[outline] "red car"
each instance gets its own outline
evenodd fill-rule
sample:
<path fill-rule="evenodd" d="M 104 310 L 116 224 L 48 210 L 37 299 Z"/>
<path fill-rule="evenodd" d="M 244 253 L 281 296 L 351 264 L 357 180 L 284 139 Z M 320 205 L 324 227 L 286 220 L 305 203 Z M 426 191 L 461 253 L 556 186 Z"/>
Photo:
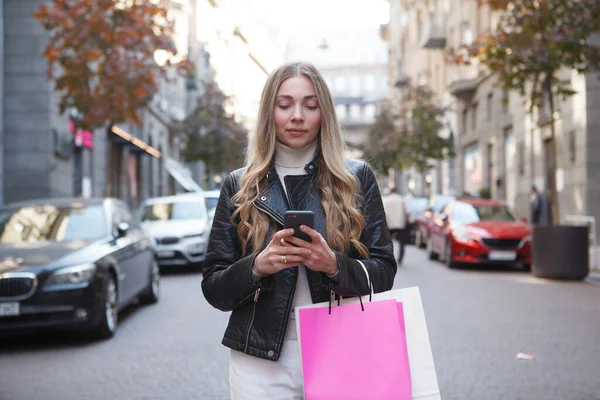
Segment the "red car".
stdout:
<path fill-rule="evenodd" d="M 450 201 L 454 200 L 455 196 L 443 195 L 434 195 L 429 198 L 429 204 L 427 208 L 421 212 L 417 218 L 415 233 L 415 246 L 424 248 L 428 241 L 432 224 L 435 218 L 442 210 L 445 205 Z"/>
<path fill-rule="evenodd" d="M 427 243 L 427 252 L 430 259 L 441 258 L 449 268 L 459 263 L 498 263 L 518 265 L 527 270 L 531 267 L 531 239 L 532 229 L 530 225 L 516 216 L 509 206 L 501 202 L 484 199 L 464 199 L 449 202 L 440 213 L 435 217 L 431 226 L 429 239 Z"/>

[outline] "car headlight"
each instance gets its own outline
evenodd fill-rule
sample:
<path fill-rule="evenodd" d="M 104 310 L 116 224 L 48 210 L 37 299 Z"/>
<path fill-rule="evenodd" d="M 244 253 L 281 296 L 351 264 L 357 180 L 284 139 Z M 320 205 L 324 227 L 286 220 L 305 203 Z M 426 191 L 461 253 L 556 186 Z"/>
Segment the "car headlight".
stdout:
<path fill-rule="evenodd" d="M 195 233 L 191 233 L 183 236 L 183 238 L 196 238 L 204 236 L 204 231 L 200 231 L 202 232 Z"/>
<path fill-rule="evenodd" d="M 477 240 L 477 238 L 469 233 L 465 231 L 459 230 L 454 230 L 452 233 L 455 240 L 466 243 L 468 242 Z"/>
<path fill-rule="evenodd" d="M 74 266 L 62 268 L 56 271 L 51 275 L 46 283 L 46 286 L 53 285 L 69 285 L 85 283 L 90 281 L 96 270 L 96 266 L 93 264 L 83 264 Z"/>

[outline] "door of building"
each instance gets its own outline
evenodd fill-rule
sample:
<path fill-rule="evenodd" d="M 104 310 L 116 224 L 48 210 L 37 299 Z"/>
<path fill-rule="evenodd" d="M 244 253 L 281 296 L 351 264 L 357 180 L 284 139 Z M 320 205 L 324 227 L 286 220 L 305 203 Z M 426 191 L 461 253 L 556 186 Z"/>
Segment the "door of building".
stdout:
<path fill-rule="evenodd" d="M 74 197 L 81 197 L 83 190 L 83 151 L 81 147 L 75 147 L 73 153 L 73 170 L 72 177 L 73 181 L 72 185 Z"/>

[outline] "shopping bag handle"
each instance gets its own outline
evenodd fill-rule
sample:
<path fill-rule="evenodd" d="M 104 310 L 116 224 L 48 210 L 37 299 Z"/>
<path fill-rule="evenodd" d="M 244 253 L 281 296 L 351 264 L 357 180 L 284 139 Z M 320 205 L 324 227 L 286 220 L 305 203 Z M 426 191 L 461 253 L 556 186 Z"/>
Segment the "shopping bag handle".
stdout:
<path fill-rule="evenodd" d="M 374 290 L 370 276 L 368 270 L 362 261 L 358 260 L 357 260 L 362 267 L 365 273 L 367 280 L 368 285 L 370 290 L 369 295 L 369 302 L 373 301 L 372 300 L 372 297 Z M 359 296 L 359 301 L 361 306 L 361 310 L 364 311 L 364 306 L 362 300 L 362 296 Z"/>
<path fill-rule="evenodd" d="M 356 259 L 363 269 L 365 273 L 368 285 L 370 290 L 369 295 L 369 302 L 373 301 L 372 300 L 372 295 L 374 294 L 374 290 L 372 282 L 370 279 L 370 276 L 366 267 L 362 261 Z M 332 295 L 329 300 L 329 314 L 331 314 L 331 306 L 332 298 L 334 294 L 333 290 L 331 293 Z M 362 300 L 362 296 L 358 296 L 361 307 L 361 310 L 364 311 L 364 306 Z M 340 304 L 340 297 L 338 297 L 338 307 Z"/>

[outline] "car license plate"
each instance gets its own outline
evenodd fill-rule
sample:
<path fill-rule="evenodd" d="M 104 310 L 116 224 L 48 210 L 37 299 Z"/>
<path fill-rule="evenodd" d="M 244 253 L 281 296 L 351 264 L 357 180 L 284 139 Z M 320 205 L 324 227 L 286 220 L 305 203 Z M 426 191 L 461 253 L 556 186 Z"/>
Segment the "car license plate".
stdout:
<path fill-rule="evenodd" d="M 20 304 L 17 302 L 12 302 L 8 303 L 0 303 L 0 317 L 15 316 L 19 315 L 20 313 Z"/>
<path fill-rule="evenodd" d="M 173 251 L 161 251 L 163 252 L 158 252 L 158 257 L 161 258 L 170 258 L 174 256 L 175 254 L 175 252 Z"/>
<path fill-rule="evenodd" d="M 516 259 L 516 252 L 514 251 L 501 251 L 498 250 L 494 251 L 490 251 L 488 257 L 490 260 L 503 261 L 512 261 Z"/>

